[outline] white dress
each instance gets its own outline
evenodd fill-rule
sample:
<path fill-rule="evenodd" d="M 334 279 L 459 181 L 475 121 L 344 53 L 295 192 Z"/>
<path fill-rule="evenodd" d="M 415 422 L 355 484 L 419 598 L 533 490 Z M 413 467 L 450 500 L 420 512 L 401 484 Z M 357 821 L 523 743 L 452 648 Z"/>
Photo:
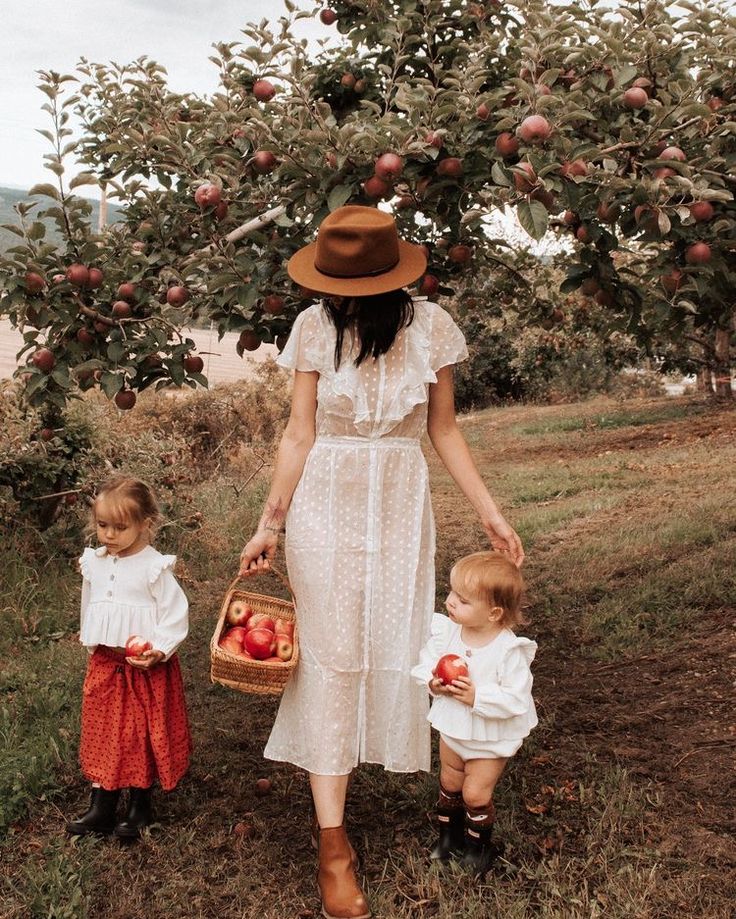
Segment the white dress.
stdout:
<path fill-rule="evenodd" d="M 80 626 L 80 642 L 90 650 L 99 645 L 122 649 L 130 636 L 139 635 L 149 641 L 169 659 L 188 634 L 188 600 L 172 572 L 177 556 L 161 554 L 151 545 L 132 555 L 121 557 L 109 554 L 104 546 L 97 549 L 86 548 L 78 562 L 83 578 Z"/>
<path fill-rule="evenodd" d="M 462 640 L 461 626 L 440 613 L 432 617 L 431 636 L 419 656 L 419 661 L 412 670 L 412 676 L 427 690 L 436 663 L 444 654 L 456 654 L 464 660 L 468 668 L 470 681 L 475 685 L 475 699 L 472 707 L 446 694 L 434 696 L 428 720 L 441 734 L 447 743 L 464 758 L 477 758 L 485 753 L 488 758 L 512 756 L 519 748 L 523 740 L 538 723 L 532 692 L 533 680 L 530 667 L 537 650 L 536 643 L 526 638 L 516 636 L 512 630 L 505 628 L 490 642 L 483 647 L 469 649 Z"/>
<path fill-rule="evenodd" d="M 287 761 L 316 774 L 344 775 L 361 762 L 378 763 L 397 773 L 431 769 L 427 693 L 409 674 L 429 633 L 434 601 L 434 527 L 426 463 L 419 442 L 426 430 L 429 385 L 440 368 L 468 357 L 464 337 L 450 316 L 436 304 L 418 300 L 412 325 L 400 331 L 388 354 L 355 367 L 347 341 L 339 372 L 334 369 L 335 329 L 320 303 L 300 313 L 278 362 L 286 368 L 319 372 L 316 437 L 293 497 L 286 521 L 286 561 L 297 604 L 300 642 L 300 661 L 286 688 L 264 756 Z"/>

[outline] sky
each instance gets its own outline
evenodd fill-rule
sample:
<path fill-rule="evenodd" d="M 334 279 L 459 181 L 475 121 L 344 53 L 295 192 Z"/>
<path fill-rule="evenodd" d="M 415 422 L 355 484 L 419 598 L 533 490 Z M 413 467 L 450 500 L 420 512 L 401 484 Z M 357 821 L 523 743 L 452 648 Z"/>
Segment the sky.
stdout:
<path fill-rule="evenodd" d="M 46 98 L 37 88 L 39 69 L 72 73 L 81 56 L 99 63 L 128 63 L 145 54 L 167 68 L 171 90 L 201 93 L 213 92 L 217 84 L 217 69 L 208 58 L 216 41 L 239 41 L 244 24 L 266 18 L 273 22 L 286 12 L 282 0 L 219 0 L 215 5 L 196 0 L 1 0 L 0 5 L 0 184 L 26 189 L 38 182 L 48 182 L 53 175 L 43 167 L 42 155 L 50 150 L 48 142 L 35 132 L 37 128 L 50 129 L 49 116 L 40 109 Z M 316 40 L 335 32 L 316 20 L 303 20 L 296 33 Z M 298 7 L 313 10 L 317 5 L 309 0 L 300 0 Z"/>

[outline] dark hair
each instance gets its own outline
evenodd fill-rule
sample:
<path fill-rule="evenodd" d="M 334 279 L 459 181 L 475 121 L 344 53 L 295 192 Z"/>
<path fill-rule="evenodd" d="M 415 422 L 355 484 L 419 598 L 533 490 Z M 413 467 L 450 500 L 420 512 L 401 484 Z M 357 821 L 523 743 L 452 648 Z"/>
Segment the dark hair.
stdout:
<path fill-rule="evenodd" d="M 339 368 L 342 356 L 344 336 L 346 330 L 359 341 L 360 349 L 354 363 L 357 367 L 368 357 L 376 358 L 389 350 L 400 330 L 410 325 L 414 317 L 414 309 L 412 297 L 405 289 L 398 289 L 377 295 L 325 299 L 322 304 L 337 331 L 335 347 L 335 370 Z"/>

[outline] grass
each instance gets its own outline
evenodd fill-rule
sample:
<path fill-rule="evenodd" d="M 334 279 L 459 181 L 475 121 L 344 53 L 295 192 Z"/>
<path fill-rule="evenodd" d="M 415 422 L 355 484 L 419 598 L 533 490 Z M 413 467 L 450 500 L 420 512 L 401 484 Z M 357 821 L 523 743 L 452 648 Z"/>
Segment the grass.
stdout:
<path fill-rule="evenodd" d="M 496 874 L 479 886 L 456 870 L 438 871 L 425 858 L 433 833 L 428 817 L 437 790 L 433 775 L 394 775 L 372 766 L 359 770 L 350 791 L 349 827 L 363 858 L 374 915 L 386 919 L 496 919 L 670 919 L 727 919 L 733 907 L 728 867 L 663 844 L 681 831 L 666 791 L 569 737 L 564 713 L 551 704 L 571 662 L 590 666 L 664 651 L 733 603 L 736 587 L 736 516 L 730 490 L 736 451 L 732 415 L 710 416 L 700 402 L 655 400 L 626 404 L 598 401 L 581 405 L 500 409 L 472 416 L 462 422 L 482 473 L 525 540 L 532 621 L 530 633 L 539 640 L 539 727 L 510 765 L 498 791 L 499 833 L 508 847 Z M 85 656 L 74 640 L 78 583 L 72 562 L 43 544 L 0 544 L 0 820 L 1 838 L 0 915 L 3 919 L 177 917 L 311 918 L 317 914 L 313 855 L 308 838 L 309 793 L 305 776 L 287 765 L 265 762 L 260 758 L 277 702 L 233 693 L 208 682 L 208 643 L 220 601 L 266 492 L 267 469 L 242 492 L 230 469 L 192 486 L 190 509 L 204 515 L 199 529 L 171 528 L 162 534 L 162 549 L 178 552 L 192 611 L 192 630 L 182 656 L 196 749 L 190 776 L 173 795 L 158 797 L 158 823 L 140 845 L 125 849 L 107 841 L 63 839 L 63 819 L 82 809 L 88 792 L 76 768 L 79 696 Z M 437 603 L 443 601 L 449 568 L 458 555 L 484 544 L 482 532 L 436 458 L 429 456 L 438 526 Z M 255 796 L 254 778 L 270 775 L 275 792 L 263 798 Z M 692 439 L 692 421 L 697 418 L 703 436 Z"/>

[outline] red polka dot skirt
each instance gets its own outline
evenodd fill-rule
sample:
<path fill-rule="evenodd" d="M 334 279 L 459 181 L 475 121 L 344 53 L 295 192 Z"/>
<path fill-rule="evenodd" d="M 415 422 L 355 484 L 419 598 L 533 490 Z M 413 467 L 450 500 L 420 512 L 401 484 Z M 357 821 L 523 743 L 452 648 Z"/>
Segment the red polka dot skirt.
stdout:
<path fill-rule="evenodd" d="M 126 664 L 124 655 L 99 645 L 89 660 L 83 690 L 80 759 L 82 771 L 86 778 L 109 790 L 131 787 L 148 788 L 157 780 L 165 791 L 173 789 L 188 769 L 192 746 L 179 661 L 176 655 L 148 670 L 141 670 Z"/>

